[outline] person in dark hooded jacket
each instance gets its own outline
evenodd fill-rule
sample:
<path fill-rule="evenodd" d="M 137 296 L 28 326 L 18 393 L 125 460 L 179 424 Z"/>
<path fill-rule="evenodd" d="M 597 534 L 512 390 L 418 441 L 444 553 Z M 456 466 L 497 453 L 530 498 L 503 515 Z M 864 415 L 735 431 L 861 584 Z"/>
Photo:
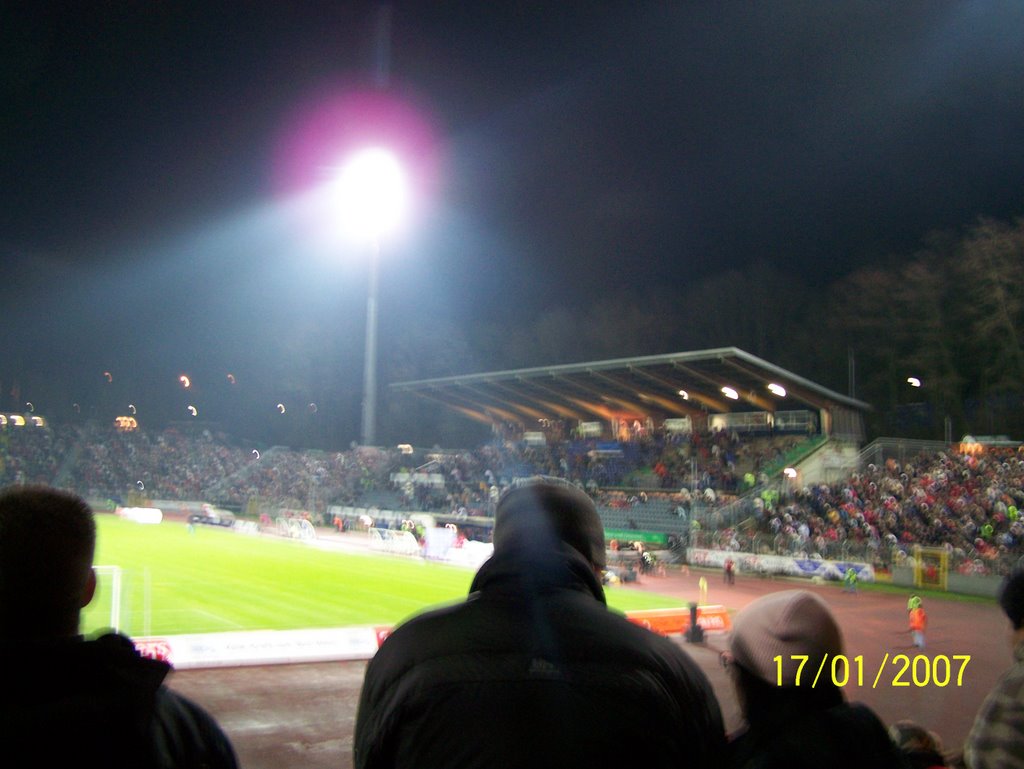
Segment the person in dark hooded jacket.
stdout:
<path fill-rule="evenodd" d="M 825 601 L 808 590 L 789 590 L 764 595 L 744 607 L 734 619 L 727 660 L 746 725 L 730 741 L 729 769 L 864 769 L 908 769 L 905 759 L 892 741 L 878 717 L 864 705 L 847 703 L 842 691 L 832 683 L 832 661 L 844 652 L 840 630 Z"/>
<path fill-rule="evenodd" d="M 428 612 L 403 623 L 388 637 L 368 666 L 358 709 L 354 740 L 354 764 L 357 769 L 442 766 L 519 768 L 597 766 L 641 752 L 645 767 L 720 767 L 724 762 L 725 732 L 718 703 L 706 676 L 677 644 L 632 623 L 606 606 L 600 575 L 605 564 L 604 531 L 592 501 L 583 491 L 559 479 L 535 478 L 505 491 L 495 508 L 494 555 L 478 570 L 465 602 Z"/>
<path fill-rule="evenodd" d="M 80 611 L 91 601 L 97 586 L 92 563 L 97 535 L 92 511 L 83 500 L 72 494 L 42 486 L 11 487 L 0 492 L 0 735 L 5 767 L 34 766 L 104 767 L 111 769 L 233 769 L 238 766 L 232 745 L 212 717 L 196 704 L 163 686 L 170 665 L 140 656 L 131 640 L 113 632 L 88 641 L 79 634 Z"/>

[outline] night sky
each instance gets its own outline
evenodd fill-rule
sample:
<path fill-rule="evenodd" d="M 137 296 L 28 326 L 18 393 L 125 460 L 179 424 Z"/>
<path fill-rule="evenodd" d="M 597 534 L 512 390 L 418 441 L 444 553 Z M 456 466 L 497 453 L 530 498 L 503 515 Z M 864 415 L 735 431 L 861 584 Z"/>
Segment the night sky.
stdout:
<path fill-rule="evenodd" d="M 90 414 L 132 403 L 154 419 L 176 418 L 193 401 L 230 430 L 262 436 L 279 401 L 309 416 L 314 398 L 335 427 L 319 434 L 356 438 L 367 276 L 365 250 L 337 240 L 309 199 L 335 173 L 345 151 L 381 136 L 408 168 L 417 199 L 403 232 L 381 244 L 381 345 L 451 328 L 512 327 L 554 307 L 583 308 L 613 297 L 643 304 L 646 295 L 764 260 L 818 288 L 859 267 L 912 251 L 929 231 L 968 227 L 980 214 L 1007 220 L 1024 214 L 1024 9 L 1020 2 L 512 3 L 418 3 L 311 2 L 79 3 L 36 2 L 1 9 L 0 251 L 3 261 L 2 404 L 10 410 L 29 400 L 40 413 L 67 414 L 73 402 Z M 455 352 L 445 375 L 477 370 Z M 182 393 L 181 373 L 191 375 L 195 390 Z"/>

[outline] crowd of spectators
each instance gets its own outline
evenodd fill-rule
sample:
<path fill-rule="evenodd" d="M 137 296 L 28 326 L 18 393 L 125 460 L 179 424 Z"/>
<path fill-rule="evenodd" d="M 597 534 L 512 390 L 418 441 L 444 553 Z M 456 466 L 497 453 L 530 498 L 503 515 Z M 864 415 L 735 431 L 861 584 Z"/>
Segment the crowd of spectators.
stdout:
<path fill-rule="evenodd" d="M 279 447 L 271 449 L 249 463 L 245 470 L 231 477 L 217 489 L 217 494 L 228 505 L 249 510 L 280 507 L 305 508 L 314 513 L 324 513 L 329 504 L 348 505 L 354 504 L 367 492 L 383 483 L 382 476 L 388 461 L 386 452 L 353 450 L 344 452 L 298 451 Z"/>
<path fill-rule="evenodd" d="M 710 501 L 732 498 L 756 485 L 764 467 L 800 441 L 801 436 L 743 437 L 734 431 L 711 431 L 680 434 L 646 434 L 630 442 L 606 442 L 590 439 L 535 445 L 509 440 L 491 442 L 471 451 L 433 453 L 424 470 L 444 477 L 443 489 L 423 487 L 401 489 L 403 506 L 427 510 L 445 507 L 481 515 L 490 514 L 498 491 L 516 478 L 543 475 L 563 477 L 586 489 L 607 508 L 623 508 L 642 499 L 658 499 L 688 508 L 694 498 Z M 398 466 L 403 475 L 422 468 Z M 635 490 L 628 494 L 616 490 L 623 488 Z"/>
<path fill-rule="evenodd" d="M 76 438 L 74 431 L 69 428 L 53 430 L 48 427 L 22 426 L 4 426 L 0 431 L 0 485 L 48 483 L 53 481 Z"/>
<path fill-rule="evenodd" d="M 897 564 L 918 545 L 945 548 L 960 572 L 1005 572 L 1024 554 L 1024 456 L 1011 448 L 991 448 L 979 455 L 948 451 L 869 465 L 838 482 L 800 487 L 766 484 L 762 469 L 798 441 L 799 437 L 750 438 L 727 432 L 643 436 L 635 442 L 612 444 L 580 439 L 540 446 L 499 440 L 470 451 L 430 451 L 407 456 L 397 450 L 298 451 L 280 447 L 259 451 L 233 444 L 227 436 L 206 430 L 118 431 L 115 427 L 92 425 L 0 428 L 0 479 L 5 485 L 40 482 L 69 488 L 88 497 L 122 500 L 132 495 L 153 499 L 210 501 L 240 512 L 261 513 L 282 507 L 326 515 L 329 505 L 387 505 L 406 512 L 442 512 L 468 518 L 489 516 L 500 491 L 518 477 L 542 474 L 566 478 L 589 491 L 611 528 L 653 529 L 688 536 L 693 544 L 746 552 L 861 559 L 883 566 Z M 417 473 L 442 481 L 424 485 L 409 479 Z M 730 504 L 747 492 L 741 516 Z"/>
<path fill-rule="evenodd" d="M 628 443 L 579 439 L 536 446 L 513 440 L 497 440 L 471 451 L 432 451 L 408 456 L 396 450 L 299 451 L 277 446 L 261 451 L 234 443 L 225 434 L 180 426 L 154 432 L 140 427 L 126 432 L 113 425 L 88 424 L 0 429 L 0 469 L 4 483 L 44 482 L 73 490 L 89 498 L 136 503 L 143 499 L 208 501 L 241 513 L 261 514 L 278 508 L 301 509 L 325 516 L 330 505 L 387 507 L 408 512 L 448 512 L 468 518 L 490 516 L 499 491 L 516 478 L 539 474 L 563 476 L 588 489 L 605 511 L 637 529 L 650 524 L 640 513 L 668 510 L 656 527 L 674 529 L 685 522 L 692 500 L 710 503 L 726 500 L 754 484 L 757 470 L 780 454 L 795 438 L 741 438 L 737 433 L 645 434 Z M 440 484 L 392 483 L 392 477 L 417 471 L 443 479 Z M 616 490 L 631 486 L 631 493 Z"/>
<path fill-rule="evenodd" d="M 695 538 L 704 545 L 750 552 L 863 559 L 881 566 L 897 565 L 912 554 L 915 545 L 946 549 L 953 568 L 963 573 L 1004 573 L 1024 557 L 1024 458 L 1015 448 L 990 448 L 982 454 L 963 454 L 950 451 L 922 454 L 902 463 L 892 458 L 879 465 L 871 464 L 838 482 L 767 493 L 752 502 L 753 515 L 746 519 L 748 525 L 722 528 L 708 527 Z"/>
<path fill-rule="evenodd" d="M 88 424 L 78 428 L 76 446 L 63 480 L 53 480 L 90 498 L 105 497 L 122 500 L 128 493 L 137 492 L 151 498 L 183 500 L 205 499 L 212 490 L 245 467 L 247 456 L 242 450 L 231 447 L 223 436 L 204 431 L 189 434 L 172 427 L 154 434 L 144 430 L 126 431 L 95 424 Z"/>

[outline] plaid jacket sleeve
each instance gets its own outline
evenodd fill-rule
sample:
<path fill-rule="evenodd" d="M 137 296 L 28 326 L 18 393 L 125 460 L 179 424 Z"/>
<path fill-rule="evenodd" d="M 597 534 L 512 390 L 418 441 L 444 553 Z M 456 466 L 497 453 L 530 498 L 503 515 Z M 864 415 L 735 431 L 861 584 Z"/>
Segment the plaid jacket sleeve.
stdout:
<path fill-rule="evenodd" d="M 1019 644 L 1015 650 L 1016 663 L 1003 677 L 982 704 L 964 747 L 964 760 L 968 769 L 1007 769 L 1024 766 L 1024 644 Z"/>

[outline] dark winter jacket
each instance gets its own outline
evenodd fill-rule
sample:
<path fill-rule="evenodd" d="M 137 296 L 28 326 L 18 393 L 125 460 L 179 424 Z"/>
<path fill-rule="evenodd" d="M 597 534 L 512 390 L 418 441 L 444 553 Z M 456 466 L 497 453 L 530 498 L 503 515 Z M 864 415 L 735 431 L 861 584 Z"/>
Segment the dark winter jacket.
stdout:
<path fill-rule="evenodd" d="M 139 656 L 129 639 L 111 633 L 93 641 L 73 639 L 50 642 L 7 642 L 0 644 L 0 738 L 4 767 L 66 766 L 147 769 L 195 768 L 228 769 L 238 766 L 232 747 L 218 725 L 203 709 L 162 685 L 171 667 L 165 663 Z"/>
<path fill-rule="evenodd" d="M 842 702 L 832 707 L 818 711 L 780 708 L 767 715 L 763 721 L 751 726 L 730 744 L 730 769 L 864 769 L 908 769 L 906 759 L 891 740 L 884 726 L 875 714 L 864 705 Z"/>
<path fill-rule="evenodd" d="M 635 625 L 606 607 L 602 587 L 587 562 L 571 549 L 547 555 L 511 550 L 499 552 L 479 569 L 466 602 L 424 614 L 405 623 L 387 639 L 367 668 L 353 743 L 357 769 L 385 767 L 499 767 L 503 769 L 592 767 L 620 763 L 646 767 L 720 767 L 724 761 L 724 730 L 719 705 L 704 674 L 677 644 Z"/>

